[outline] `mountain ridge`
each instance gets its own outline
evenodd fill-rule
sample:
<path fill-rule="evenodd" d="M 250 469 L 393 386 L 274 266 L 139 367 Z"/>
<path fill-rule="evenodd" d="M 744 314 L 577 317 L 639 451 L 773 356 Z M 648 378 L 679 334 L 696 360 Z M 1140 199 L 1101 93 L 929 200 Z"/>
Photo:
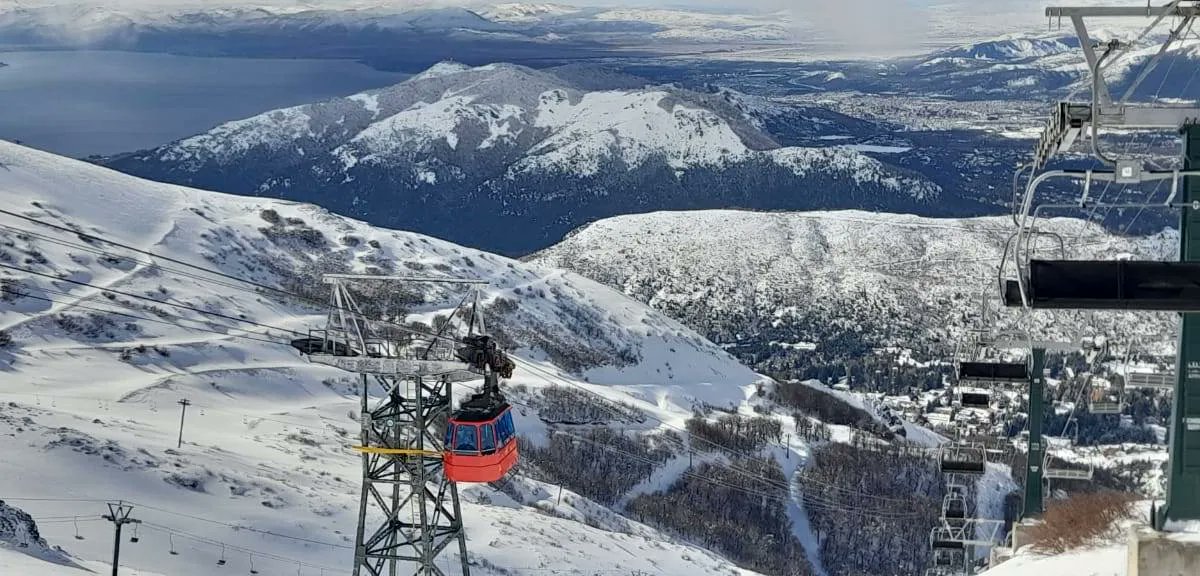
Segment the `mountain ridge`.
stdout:
<path fill-rule="evenodd" d="M 576 87 L 571 79 L 517 65 L 501 64 L 474 67 L 445 63 L 394 86 L 319 103 L 283 109 L 224 124 L 208 132 L 153 149 L 102 160 L 105 165 L 143 177 L 230 192 L 311 202 L 379 225 L 410 229 L 514 255 L 545 247 L 584 222 L 612 215 L 661 209 L 734 207 L 774 209 L 800 209 L 835 206 L 929 210 L 944 191 L 919 175 L 886 164 L 848 147 L 784 147 L 761 128 L 769 115 L 792 114 L 819 132 L 832 123 L 816 116 L 805 121 L 806 111 L 768 109 L 768 103 L 724 90 L 702 93 L 665 86 L 604 90 Z M 955 198 L 959 210 L 971 210 L 977 201 Z"/>

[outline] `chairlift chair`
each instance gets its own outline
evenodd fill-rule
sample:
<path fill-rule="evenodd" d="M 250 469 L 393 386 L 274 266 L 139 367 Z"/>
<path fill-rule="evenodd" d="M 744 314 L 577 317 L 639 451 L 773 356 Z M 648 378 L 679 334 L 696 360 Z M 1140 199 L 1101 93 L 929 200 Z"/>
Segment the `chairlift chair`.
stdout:
<path fill-rule="evenodd" d="M 1124 406 L 1124 400 L 1123 395 L 1119 389 L 1113 388 L 1094 388 L 1089 396 L 1089 411 L 1094 414 L 1103 415 L 1114 415 L 1121 414 Z"/>
<path fill-rule="evenodd" d="M 1018 363 L 1006 362 L 978 361 L 965 361 L 959 363 L 958 372 L 958 381 L 965 382 L 1020 383 L 1029 381 L 1029 374 L 1028 365 L 1023 362 Z"/>
<path fill-rule="evenodd" d="M 977 445 L 965 444 L 953 444 L 945 445 L 939 449 L 939 463 L 940 469 L 943 473 L 954 474 L 981 475 L 986 471 L 986 454 L 983 448 Z"/>
<path fill-rule="evenodd" d="M 1127 387 L 1166 390 L 1173 389 L 1176 381 L 1176 375 L 1173 370 L 1169 372 L 1138 372 L 1130 373 L 1125 376 L 1125 383 Z"/>
<path fill-rule="evenodd" d="M 942 519 L 947 522 L 956 521 L 960 521 L 966 518 L 968 513 L 965 492 L 959 492 L 953 491 L 948 493 L 943 497 L 942 512 Z"/>
<path fill-rule="evenodd" d="M 1006 305 L 1038 309 L 1118 310 L 1171 311 L 1179 312 L 1200 311 L 1200 262 L 1176 262 L 1137 260 L 1072 260 L 1066 258 L 1066 244 L 1060 236 L 1039 230 L 1037 224 L 1043 210 L 1081 209 L 1182 208 L 1184 204 L 1175 202 L 1183 176 L 1200 176 L 1200 170 L 1143 171 L 1138 167 L 1126 165 L 1115 171 L 1074 171 L 1058 170 L 1045 172 L 1030 180 L 1018 216 L 1020 228 L 1006 249 L 1001 265 L 1002 275 L 1011 251 L 1017 270 L 1016 277 L 1001 281 L 1001 295 Z M 1170 179 L 1172 188 L 1165 202 L 1096 202 L 1089 199 L 1093 181 L 1124 184 L 1161 181 Z M 1070 178 L 1083 181 L 1081 198 L 1074 204 L 1036 204 L 1035 197 L 1038 186 L 1051 178 Z M 1055 238 L 1060 252 L 1053 260 L 1037 255 L 1039 240 L 1045 237 Z"/>
<path fill-rule="evenodd" d="M 966 574 L 961 567 L 945 566 L 936 566 L 925 569 L 924 576 L 963 576 Z"/>
<path fill-rule="evenodd" d="M 964 543 L 955 535 L 953 530 L 947 526 L 936 526 L 931 529 L 930 538 L 930 545 L 932 550 L 960 550 L 965 548 Z"/>
<path fill-rule="evenodd" d="M 962 574 L 966 563 L 965 549 L 932 549 L 932 570 L 939 570 L 935 572 L 938 576 L 949 575 L 955 576 Z"/>
<path fill-rule="evenodd" d="M 986 390 L 977 388 L 965 388 L 959 387 L 957 390 L 957 400 L 961 407 L 966 408 L 986 409 L 990 408 L 992 397 L 990 392 Z"/>
<path fill-rule="evenodd" d="M 1054 459 L 1048 453 L 1043 462 L 1043 477 L 1049 480 L 1068 480 L 1089 481 L 1093 479 L 1094 473 L 1094 465 L 1088 463 L 1086 467 L 1072 466 L 1063 461 Z"/>

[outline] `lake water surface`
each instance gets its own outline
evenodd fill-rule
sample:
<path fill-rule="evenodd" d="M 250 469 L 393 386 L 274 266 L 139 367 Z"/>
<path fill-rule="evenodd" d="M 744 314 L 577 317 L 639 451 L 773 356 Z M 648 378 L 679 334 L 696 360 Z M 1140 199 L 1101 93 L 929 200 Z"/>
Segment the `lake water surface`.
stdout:
<path fill-rule="evenodd" d="M 0 61 L 8 65 L 0 68 L 0 139 L 17 140 L 31 146 L 74 157 L 131 151 L 151 147 L 200 132 L 224 121 L 250 116 L 271 109 L 317 101 L 393 84 L 407 77 L 403 74 L 378 71 L 356 62 L 343 60 L 297 60 L 194 57 L 111 51 L 51 51 L 47 52 L 0 52 Z"/>

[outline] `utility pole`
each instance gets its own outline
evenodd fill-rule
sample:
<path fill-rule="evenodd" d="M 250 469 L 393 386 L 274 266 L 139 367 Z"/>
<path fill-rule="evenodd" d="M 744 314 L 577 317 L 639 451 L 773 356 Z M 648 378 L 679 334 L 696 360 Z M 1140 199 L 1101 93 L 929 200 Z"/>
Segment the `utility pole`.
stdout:
<path fill-rule="evenodd" d="M 1176 521 L 1186 522 L 1200 520 L 1200 422 L 1200 313 L 1181 313 L 1174 402 L 1170 427 L 1169 463 L 1166 504 L 1157 510 L 1159 516 L 1153 520 L 1156 529 L 1165 530 L 1169 522 Z M 1180 212 L 1180 261 L 1200 261 L 1200 211 L 1196 207 L 1200 197 L 1200 177 L 1185 177 L 1183 187 L 1185 207 Z M 1192 123 L 1182 127 L 1184 170 L 1200 169 L 1200 125 Z"/>
<path fill-rule="evenodd" d="M 141 520 L 129 518 L 133 506 L 124 504 L 122 500 L 116 503 L 108 503 L 109 514 L 101 517 L 113 523 L 115 528 L 112 567 L 112 576 L 118 576 L 119 564 L 119 558 L 122 528 L 124 524 L 140 524 Z"/>
<path fill-rule="evenodd" d="M 1044 407 L 1044 382 L 1045 348 L 1033 348 L 1029 378 L 1028 424 L 1029 432 L 1023 506 L 1021 519 L 1041 517 L 1043 510 L 1043 467 L 1045 448 L 1042 438 Z"/>
<path fill-rule="evenodd" d="M 181 417 L 178 440 L 177 444 L 177 448 L 181 448 L 183 435 L 184 421 L 187 407 L 191 405 L 191 402 L 185 398 L 178 401 L 177 403 L 181 405 Z"/>

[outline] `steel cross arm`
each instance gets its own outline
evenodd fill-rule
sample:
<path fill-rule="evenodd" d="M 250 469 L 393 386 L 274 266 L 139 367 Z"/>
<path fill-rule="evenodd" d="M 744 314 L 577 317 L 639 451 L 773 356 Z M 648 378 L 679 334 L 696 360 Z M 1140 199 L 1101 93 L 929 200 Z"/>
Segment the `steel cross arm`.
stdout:
<path fill-rule="evenodd" d="M 1105 105 L 1101 104 L 1097 115 L 1102 125 L 1106 127 L 1140 128 L 1145 129 L 1178 129 L 1188 124 L 1200 123 L 1200 107 L 1158 107 L 1123 105 Z M 1089 117 L 1085 122 L 1091 122 L 1093 118 Z"/>
<path fill-rule="evenodd" d="M 1076 351 L 1082 348 L 1081 342 L 1075 341 L 1054 341 L 1032 340 L 1022 340 L 1018 339 L 1010 340 L 997 339 L 990 343 L 994 348 L 1007 349 L 1042 348 L 1048 351 L 1063 352 L 1067 352 Z"/>
<path fill-rule="evenodd" d="M 485 280 L 473 279 L 462 279 L 439 277 L 425 277 L 390 275 L 341 274 L 323 274 L 322 279 L 323 283 L 332 284 L 345 280 L 350 280 L 352 281 L 361 280 L 402 281 L 429 283 L 464 284 L 473 285 L 486 285 L 491 283 Z"/>
<path fill-rule="evenodd" d="M 1192 17 L 1200 15 L 1200 6 L 1193 1 L 1189 1 L 1187 7 L 1183 1 L 1177 5 L 1130 7 L 1079 6 L 1075 7 L 1047 7 L 1045 13 L 1047 17 L 1054 18 L 1088 17 L 1099 18 L 1122 17 Z"/>

